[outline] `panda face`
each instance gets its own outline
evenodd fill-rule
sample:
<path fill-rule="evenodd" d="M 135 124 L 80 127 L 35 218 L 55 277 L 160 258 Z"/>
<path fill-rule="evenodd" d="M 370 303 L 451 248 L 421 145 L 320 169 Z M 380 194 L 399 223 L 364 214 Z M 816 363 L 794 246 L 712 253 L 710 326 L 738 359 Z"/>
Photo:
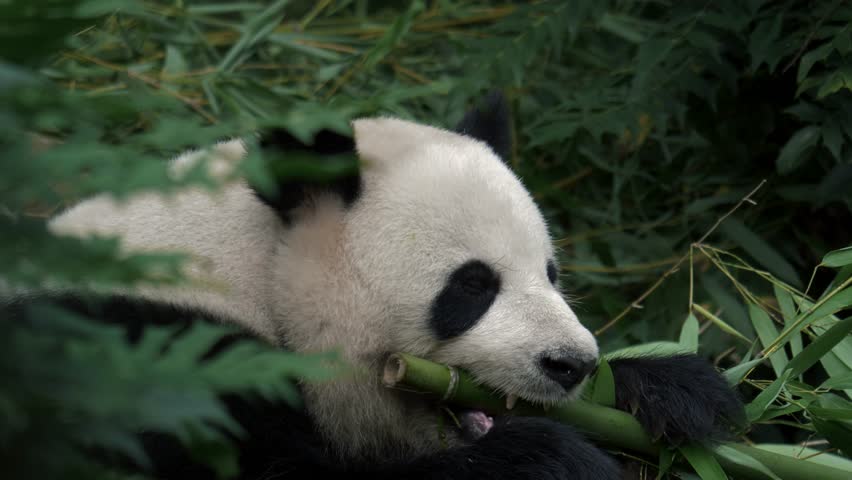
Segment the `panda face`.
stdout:
<path fill-rule="evenodd" d="M 377 302 L 385 306 L 388 350 L 404 351 L 468 369 L 477 379 L 505 393 L 541 403 L 556 402 L 575 392 L 599 355 L 594 337 L 579 322 L 557 289 L 554 253 L 546 225 L 536 205 L 517 177 L 485 144 L 459 134 L 393 119 L 374 119 L 355 122 L 356 144 L 365 167 L 362 171 L 363 193 L 347 216 L 345 238 L 351 264 L 368 286 Z"/>

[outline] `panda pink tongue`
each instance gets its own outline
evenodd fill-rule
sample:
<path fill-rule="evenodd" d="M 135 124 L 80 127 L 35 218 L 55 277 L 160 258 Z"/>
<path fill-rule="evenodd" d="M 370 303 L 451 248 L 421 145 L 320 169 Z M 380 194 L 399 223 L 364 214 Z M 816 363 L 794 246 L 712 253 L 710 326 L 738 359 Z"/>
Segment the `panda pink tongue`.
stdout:
<path fill-rule="evenodd" d="M 476 440 L 485 435 L 493 427 L 494 423 L 493 418 L 478 410 L 467 410 L 458 414 L 458 419 L 461 425 L 462 433 L 471 440 Z"/>

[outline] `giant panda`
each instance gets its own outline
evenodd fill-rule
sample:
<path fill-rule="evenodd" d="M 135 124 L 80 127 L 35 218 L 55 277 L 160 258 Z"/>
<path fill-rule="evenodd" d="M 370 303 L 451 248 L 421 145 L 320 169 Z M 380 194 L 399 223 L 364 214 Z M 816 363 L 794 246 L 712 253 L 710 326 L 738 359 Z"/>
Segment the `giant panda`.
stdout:
<path fill-rule="evenodd" d="M 182 322 L 191 317 L 242 327 L 247 337 L 299 353 L 337 349 L 356 372 L 334 381 L 302 384 L 303 406 L 227 397 L 229 409 L 248 434 L 240 446 L 241 479 L 312 478 L 325 474 L 361 478 L 617 479 L 623 474 L 617 461 L 569 426 L 546 419 L 517 416 L 493 418 L 476 411 L 462 414 L 460 426 L 438 435 L 435 405 L 419 396 L 383 387 L 380 370 L 390 352 L 405 352 L 468 370 L 478 381 L 502 393 L 545 405 L 577 397 L 600 357 L 595 337 L 582 325 L 560 291 L 556 258 L 546 222 L 532 197 L 505 161 L 512 145 L 506 100 L 497 92 L 473 107 L 453 129 L 390 117 L 361 118 L 352 122 L 352 138 L 324 130 L 310 146 L 283 132 L 267 132 L 258 146 L 286 163 L 286 152 L 304 149 L 329 155 L 355 151 L 361 165 L 357 172 L 327 181 L 283 181 L 275 193 L 261 190 L 238 178 L 216 193 L 194 188 L 168 198 L 152 193 L 139 194 L 123 203 L 103 195 L 86 200 L 51 219 L 50 230 L 61 235 L 117 234 L 127 249 L 187 251 L 201 260 L 190 271 L 227 288 L 177 287 L 112 292 L 93 307 L 80 292 L 47 292 L 45 297 L 92 316 L 125 323 L 131 341 L 143 334 L 146 323 Z M 696 354 L 612 359 L 617 407 L 634 414 L 649 433 L 670 443 L 713 441 L 742 417 L 742 403 L 712 366 Z M 212 478 L 212 472 L 193 461 L 169 438 L 146 433 L 143 437 L 159 478 Z M 216 144 L 210 165 L 218 174 L 232 170 L 247 155 L 246 143 L 239 139 Z M 193 166 L 203 153 L 192 150 L 172 160 L 170 167 L 178 174 Z"/>

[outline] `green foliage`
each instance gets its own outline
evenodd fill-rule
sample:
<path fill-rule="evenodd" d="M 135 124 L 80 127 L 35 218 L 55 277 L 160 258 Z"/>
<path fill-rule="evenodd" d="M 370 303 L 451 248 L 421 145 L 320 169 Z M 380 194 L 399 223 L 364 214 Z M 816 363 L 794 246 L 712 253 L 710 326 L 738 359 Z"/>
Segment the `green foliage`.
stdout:
<path fill-rule="evenodd" d="M 125 328 L 120 326 L 98 326 L 53 307 L 37 306 L 25 317 L 16 317 L 4 323 L 4 334 L 0 339 L 0 370 L 5 381 L 0 388 L 0 445 L 0 460 L 15 477 L 30 478 L 34 476 L 87 478 L 104 474 L 95 463 L 83 459 L 80 452 L 99 448 L 123 455 L 144 466 L 149 462 L 134 433 L 145 430 L 163 431 L 175 434 L 188 449 L 223 475 L 236 473 L 236 458 L 230 447 L 230 436 L 241 436 L 241 429 L 230 417 L 217 394 L 251 391 L 264 398 L 282 398 L 294 404 L 300 401 L 290 379 L 297 377 L 312 379 L 328 378 L 331 371 L 319 362 L 334 359 L 329 353 L 312 358 L 283 353 L 266 345 L 245 342 L 206 362 L 199 363 L 200 357 L 233 328 L 198 324 L 185 333 L 163 327 L 148 329 L 138 345 L 130 349 L 125 340 Z"/>
<path fill-rule="evenodd" d="M 584 393 L 590 397 L 590 400 L 598 404 L 609 407 L 614 407 L 616 402 L 614 378 L 612 372 L 611 367 L 606 359 L 602 359 L 599 364 L 594 383 Z"/>
<path fill-rule="evenodd" d="M 448 126 L 458 121 L 471 98 L 497 86 L 511 98 L 517 145 L 510 162 L 544 208 L 561 253 L 562 281 L 572 296 L 584 298 L 575 310 L 598 337 L 606 354 L 694 350 L 716 361 L 746 398 L 752 425 L 740 435 L 770 449 L 839 463 L 832 454 L 851 456 L 852 345 L 847 320 L 852 299 L 850 255 L 852 214 L 852 70 L 852 6 L 839 0 L 820 2 L 773 1 L 653 2 L 598 0 L 525 2 L 229 1 L 11 0 L 0 3 L 0 72 L 0 258 L 3 287 L 92 285 L 180 282 L 181 255 L 127 252 L 112 238 L 73 240 L 52 235 L 44 219 L 82 198 L 103 193 L 119 198 L 149 189 L 171 192 L 191 184 L 216 189 L 203 164 L 179 177 L 169 175 L 164 159 L 186 148 L 203 146 L 228 136 L 246 136 L 263 126 L 281 126 L 306 142 L 322 127 L 346 133 L 352 117 L 382 112 Z M 168 332 L 156 333 L 131 349 L 115 334 L 58 312 L 41 312 L 38 326 L 5 322 L 0 367 L 9 380 L 0 389 L 0 458 L 6 463 L 78 472 L 78 476 L 109 476 L 83 460 L 79 448 L 106 447 L 143 461 L 128 432 L 145 426 L 174 432 L 225 474 L 234 468 L 226 441 L 207 424 L 230 425 L 213 395 L 229 389 L 260 390 L 270 395 L 289 395 L 286 378 L 310 374 L 317 363 L 261 349 L 234 353 L 223 371 L 201 368 L 176 351 L 154 354 Z M 317 169 L 273 170 L 253 155 L 240 174 L 269 189 L 275 175 L 332 175 L 352 166 L 350 157 Z M 187 355 L 219 333 L 202 328 L 186 335 Z M 719 471 L 695 448 L 686 458 L 709 479 Z M 719 219 L 765 179 L 767 183 L 717 226 Z M 272 379 L 248 367 L 270 361 Z M 602 380 L 599 398 L 608 402 L 612 394 Z M 137 402 L 138 392 L 162 392 Z M 737 464 L 753 461 L 727 452 Z"/>
<path fill-rule="evenodd" d="M 721 466 L 708 450 L 691 445 L 685 445 L 678 449 L 683 455 L 701 478 L 703 480 L 725 480 L 727 477 Z"/>

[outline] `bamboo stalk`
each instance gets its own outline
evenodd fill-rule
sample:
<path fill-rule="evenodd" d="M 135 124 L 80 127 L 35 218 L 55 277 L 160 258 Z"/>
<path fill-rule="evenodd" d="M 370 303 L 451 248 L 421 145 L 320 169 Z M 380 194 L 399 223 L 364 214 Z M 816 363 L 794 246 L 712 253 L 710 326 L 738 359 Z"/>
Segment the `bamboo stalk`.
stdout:
<path fill-rule="evenodd" d="M 598 443 L 610 448 L 635 452 L 656 458 L 663 446 L 651 440 L 634 417 L 622 411 L 579 400 L 545 409 L 520 399 L 510 411 L 506 409 L 505 400 L 474 381 L 467 372 L 403 353 L 397 353 L 390 356 L 385 365 L 383 377 L 384 384 L 391 388 L 403 388 L 434 397 L 440 401 L 457 406 L 480 409 L 492 415 L 515 415 L 548 417 L 560 422 L 572 425 Z M 730 447 L 759 461 L 782 480 L 849 480 L 850 472 L 817 463 L 798 459 L 738 443 L 725 443 Z M 752 480 L 765 480 L 766 475 L 753 468 L 734 462 L 714 451 L 714 455 L 726 472 L 737 478 Z"/>

